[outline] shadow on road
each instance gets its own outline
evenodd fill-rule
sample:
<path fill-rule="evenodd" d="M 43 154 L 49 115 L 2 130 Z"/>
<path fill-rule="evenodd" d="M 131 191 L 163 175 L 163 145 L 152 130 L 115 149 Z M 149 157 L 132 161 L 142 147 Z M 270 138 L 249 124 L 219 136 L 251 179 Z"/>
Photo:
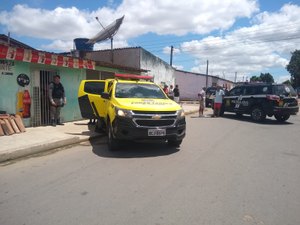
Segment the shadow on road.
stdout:
<path fill-rule="evenodd" d="M 253 121 L 249 115 L 245 115 L 237 116 L 236 114 L 226 113 L 221 117 L 228 119 L 237 120 L 247 122 L 255 123 L 265 125 L 290 125 L 294 124 L 288 121 L 290 120 L 284 122 L 280 122 L 278 121 L 273 117 L 268 117 L 262 122 L 257 122 Z M 212 119 L 214 119 L 213 117 Z"/>
<path fill-rule="evenodd" d="M 163 156 L 173 154 L 179 151 L 180 147 L 179 148 L 171 147 L 165 142 L 160 141 L 150 142 L 125 142 L 121 144 L 119 150 L 113 151 L 108 150 L 107 143 L 107 138 L 105 135 L 104 137 L 91 139 L 90 142 L 92 146 L 93 153 L 101 157 L 114 158 L 135 158 L 154 157 Z"/>

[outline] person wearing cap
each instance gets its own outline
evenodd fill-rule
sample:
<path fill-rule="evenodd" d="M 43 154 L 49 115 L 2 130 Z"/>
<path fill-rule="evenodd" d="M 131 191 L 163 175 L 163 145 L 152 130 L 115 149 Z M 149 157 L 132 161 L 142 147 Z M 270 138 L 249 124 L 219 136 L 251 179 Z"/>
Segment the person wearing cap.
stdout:
<path fill-rule="evenodd" d="M 60 81 L 60 77 L 59 75 L 55 75 L 54 77 L 54 81 L 50 83 L 49 88 L 50 111 L 51 126 L 61 125 L 65 125 L 61 122 L 60 118 L 60 114 L 61 108 L 62 107 L 66 104 L 66 100 L 65 91 L 63 86 Z"/>

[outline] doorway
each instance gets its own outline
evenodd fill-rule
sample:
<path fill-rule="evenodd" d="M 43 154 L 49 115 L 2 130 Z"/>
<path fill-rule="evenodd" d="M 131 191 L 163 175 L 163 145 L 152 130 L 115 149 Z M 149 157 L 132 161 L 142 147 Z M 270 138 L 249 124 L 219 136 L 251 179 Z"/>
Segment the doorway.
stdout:
<path fill-rule="evenodd" d="M 50 123 L 50 105 L 48 92 L 49 88 L 49 84 L 53 81 L 53 77 L 57 74 L 55 71 L 47 71 L 41 70 L 40 73 L 40 117 L 41 125 L 49 125 Z"/>

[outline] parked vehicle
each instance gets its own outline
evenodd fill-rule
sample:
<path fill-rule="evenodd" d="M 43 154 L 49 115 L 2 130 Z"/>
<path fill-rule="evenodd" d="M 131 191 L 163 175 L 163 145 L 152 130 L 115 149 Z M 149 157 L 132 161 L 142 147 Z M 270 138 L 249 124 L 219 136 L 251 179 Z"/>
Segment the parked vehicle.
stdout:
<path fill-rule="evenodd" d="M 217 88 L 215 87 L 208 87 L 206 90 L 205 106 L 208 107 L 211 105 L 212 105 L 213 99 L 214 99 Z"/>
<path fill-rule="evenodd" d="M 294 89 L 290 85 L 282 84 L 253 83 L 252 83 L 247 84 L 239 85 L 230 90 L 226 96 L 224 96 L 224 100 L 222 105 L 221 114 L 225 112 L 233 112 L 240 116 L 243 114 L 249 114 L 254 121 L 259 122 L 263 121 L 267 116 L 271 117 L 273 116 L 279 121 L 285 121 L 289 119 L 290 115 L 295 115 L 299 110 L 297 99 L 297 95 Z"/>
<path fill-rule="evenodd" d="M 108 146 L 110 150 L 114 150 L 118 148 L 120 142 L 127 140 L 131 141 L 138 140 L 166 140 L 170 146 L 179 147 L 185 135 L 186 124 L 184 112 L 180 105 L 168 98 L 161 88 L 155 83 L 148 81 L 142 81 L 138 79 L 147 79 L 147 76 L 131 75 L 116 75 L 118 79 L 98 80 L 83 80 L 80 85 L 78 93 L 78 99 L 82 117 L 87 118 L 98 118 L 97 129 L 101 129 L 108 133 Z M 135 80 L 124 80 L 126 78 Z"/>

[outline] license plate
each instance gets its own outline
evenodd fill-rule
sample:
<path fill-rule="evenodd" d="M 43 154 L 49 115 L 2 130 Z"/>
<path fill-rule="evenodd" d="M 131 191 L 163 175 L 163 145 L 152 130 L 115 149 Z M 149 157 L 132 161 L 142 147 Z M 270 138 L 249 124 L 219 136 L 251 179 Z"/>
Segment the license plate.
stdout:
<path fill-rule="evenodd" d="M 148 129 L 148 136 L 165 136 L 166 134 L 166 130 L 164 129 Z"/>

